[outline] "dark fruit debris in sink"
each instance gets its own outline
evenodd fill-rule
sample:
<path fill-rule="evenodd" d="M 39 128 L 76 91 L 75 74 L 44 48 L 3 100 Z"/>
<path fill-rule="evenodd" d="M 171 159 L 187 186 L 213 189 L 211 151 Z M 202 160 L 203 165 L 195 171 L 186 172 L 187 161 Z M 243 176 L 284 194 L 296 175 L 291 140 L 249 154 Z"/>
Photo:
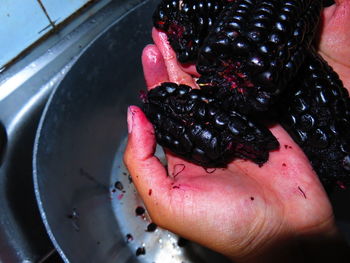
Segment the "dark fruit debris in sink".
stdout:
<path fill-rule="evenodd" d="M 158 227 L 155 223 L 151 222 L 153 223 L 148 224 L 147 229 L 146 231 L 149 232 L 154 232 L 157 228 Z"/>
<path fill-rule="evenodd" d="M 114 186 L 115 188 L 121 191 L 124 189 L 123 184 L 119 181 L 117 181 Z"/>
<path fill-rule="evenodd" d="M 181 237 L 180 236 L 177 242 L 177 245 L 180 247 L 184 247 L 190 242 L 186 239 Z"/>
<path fill-rule="evenodd" d="M 146 250 L 145 247 L 138 247 L 136 251 L 136 256 L 145 255 L 146 254 Z"/>
<path fill-rule="evenodd" d="M 138 206 L 135 210 L 135 214 L 138 216 L 142 216 L 145 212 L 145 210 L 142 206 Z"/>
<path fill-rule="evenodd" d="M 129 232 L 126 236 L 126 240 L 128 244 L 129 243 L 133 241 L 135 239 L 133 237 Z"/>

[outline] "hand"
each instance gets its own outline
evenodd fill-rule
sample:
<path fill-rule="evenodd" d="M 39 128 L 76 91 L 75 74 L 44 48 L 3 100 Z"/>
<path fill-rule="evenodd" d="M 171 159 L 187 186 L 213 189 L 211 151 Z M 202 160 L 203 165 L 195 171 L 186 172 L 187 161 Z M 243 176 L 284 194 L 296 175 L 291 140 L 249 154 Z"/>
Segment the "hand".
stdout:
<path fill-rule="evenodd" d="M 318 47 L 320 53 L 340 76 L 346 88 L 350 91 L 350 36 L 349 32 L 350 24 L 350 0 L 335 0 L 336 4 L 324 9 L 322 17 L 319 40 Z"/>
<path fill-rule="evenodd" d="M 139 108 L 132 106 L 128 112 L 129 138 L 124 158 L 135 185 L 142 198 L 153 221 L 160 226 L 221 253 L 238 262 L 274 262 L 270 259 L 271 254 L 276 262 L 286 262 L 286 252 L 294 253 L 294 241 L 319 239 L 338 240 L 338 234 L 334 221 L 331 205 L 317 177 L 304 154 L 283 129 L 278 124 L 270 129 L 278 139 L 281 145 L 280 149 L 271 153 L 269 161 L 260 168 L 252 162 L 236 159 L 224 169 L 208 170 L 179 158 L 166 150 L 168 164 L 165 168 L 154 155 L 156 145 L 153 127 Z M 155 45 L 146 46 L 142 57 L 146 82 L 149 89 L 164 81 L 181 83 L 196 87 L 192 75 L 196 75 L 193 66 L 185 68 L 177 63 L 175 54 L 169 46 L 164 34 L 153 30 L 153 37 Z M 295 263 L 295 254 L 288 258 Z"/>

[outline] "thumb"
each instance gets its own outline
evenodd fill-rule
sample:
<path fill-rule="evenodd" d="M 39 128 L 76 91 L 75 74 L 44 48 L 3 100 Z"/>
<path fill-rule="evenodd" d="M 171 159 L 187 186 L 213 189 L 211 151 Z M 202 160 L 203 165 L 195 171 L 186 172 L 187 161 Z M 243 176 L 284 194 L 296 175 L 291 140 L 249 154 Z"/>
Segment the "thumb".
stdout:
<path fill-rule="evenodd" d="M 128 114 L 127 118 L 129 134 L 128 135 L 128 140 L 124 156 L 124 162 L 129 171 L 135 186 L 145 204 L 148 211 L 153 221 L 157 222 L 162 216 L 160 211 L 165 211 L 169 203 L 169 194 L 171 186 L 171 180 L 167 175 L 167 171 L 155 154 L 156 143 L 153 126 L 147 119 L 141 109 L 135 106 L 130 106 L 128 109 Z"/>

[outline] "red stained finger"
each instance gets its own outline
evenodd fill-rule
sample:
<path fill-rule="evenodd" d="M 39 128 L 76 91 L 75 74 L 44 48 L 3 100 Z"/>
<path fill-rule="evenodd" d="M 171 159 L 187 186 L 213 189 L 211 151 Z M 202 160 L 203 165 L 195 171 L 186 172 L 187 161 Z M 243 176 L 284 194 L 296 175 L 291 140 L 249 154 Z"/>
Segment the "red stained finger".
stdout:
<path fill-rule="evenodd" d="M 132 177 L 134 184 L 148 208 L 154 206 L 155 200 L 161 202 L 167 200 L 171 182 L 171 178 L 167 177 L 167 172 L 165 168 L 156 156 L 154 156 L 155 153 L 156 143 L 153 126 L 147 119 L 141 109 L 135 106 L 130 106 L 128 110 L 128 128 L 129 132 L 128 141 L 124 156 L 124 161 Z"/>
<path fill-rule="evenodd" d="M 150 89 L 161 84 L 162 82 L 166 82 L 169 81 L 167 70 L 167 69 L 165 65 L 163 57 L 157 46 L 153 45 L 147 45 L 144 49 L 142 55 L 142 61 L 144 76 L 146 83 L 148 89 Z"/>
<path fill-rule="evenodd" d="M 153 28 L 152 33 L 153 40 L 156 45 L 161 53 L 163 57 L 167 70 L 170 81 L 180 84 L 184 84 L 188 85 L 192 87 L 197 87 L 191 75 L 183 71 L 176 58 L 176 54 L 175 53 L 169 44 L 167 37 L 165 33 L 157 30 L 158 29 Z"/>

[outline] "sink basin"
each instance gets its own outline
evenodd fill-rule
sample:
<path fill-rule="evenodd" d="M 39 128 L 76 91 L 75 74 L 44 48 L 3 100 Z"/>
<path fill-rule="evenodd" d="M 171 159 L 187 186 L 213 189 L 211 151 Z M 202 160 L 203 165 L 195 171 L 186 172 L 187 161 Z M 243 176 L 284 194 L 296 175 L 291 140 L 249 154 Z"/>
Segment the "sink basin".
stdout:
<path fill-rule="evenodd" d="M 138 215 L 136 211 L 143 210 L 143 204 L 137 193 L 123 164 L 122 159 L 127 134 L 126 123 L 126 111 L 129 104 L 140 104 L 139 92 L 145 88 L 141 63 L 141 53 L 144 46 L 151 42 L 152 14 L 158 0 L 130 1 L 135 3 L 117 20 L 88 46 L 74 64 L 50 97 L 43 114 L 36 137 L 34 156 L 34 177 L 35 191 L 43 220 L 52 242 L 65 262 L 205 262 L 229 262 L 224 257 L 196 244 L 188 242 L 168 231 L 152 225 L 147 212 Z M 165 161 L 162 150 L 158 148 L 158 156 Z"/>

